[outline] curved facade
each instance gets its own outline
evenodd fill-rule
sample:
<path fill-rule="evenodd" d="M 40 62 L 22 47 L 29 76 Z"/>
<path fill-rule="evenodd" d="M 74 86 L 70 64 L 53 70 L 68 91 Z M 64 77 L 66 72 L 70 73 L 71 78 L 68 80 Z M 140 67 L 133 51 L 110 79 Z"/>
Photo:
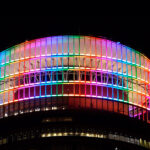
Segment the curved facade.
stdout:
<path fill-rule="evenodd" d="M 91 108 L 95 109 L 112 111 L 147 121 L 148 123 L 150 119 L 149 110 L 150 112 L 150 106 L 149 102 L 150 96 L 149 86 L 150 82 L 150 71 L 149 69 L 150 63 L 149 59 L 139 52 L 129 47 L 123 45 L 117 42 L 114 42 L 106 39 L 86 36 L 52 36 L 54 37 L 49 37 L 28 41 L 12 47 L 0 53 L 0 116 L 1 118 L 26 112 L 35 111 L 39 111 L 39 105 L 42 106 L 42 110 L 61 109 L 83 108 L 87 109 Z"/>

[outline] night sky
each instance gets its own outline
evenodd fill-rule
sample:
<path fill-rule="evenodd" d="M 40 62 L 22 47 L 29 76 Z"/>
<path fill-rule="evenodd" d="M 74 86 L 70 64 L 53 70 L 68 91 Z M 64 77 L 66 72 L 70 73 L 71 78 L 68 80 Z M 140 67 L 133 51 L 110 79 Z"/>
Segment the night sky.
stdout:
<path fill-rule="evenodd" d="M 150 31 L 150 16 L 0 16 L 0 51 L 8 48 L 16 44 L 18 44 L 27 40 L 55 35 L 82 35 L 101 36 L 109 39 L 115 41 L 117 41 L 123 44 L 131 47 L 143 53 L 150 58 L 150 37 L 149 39 Z"/>

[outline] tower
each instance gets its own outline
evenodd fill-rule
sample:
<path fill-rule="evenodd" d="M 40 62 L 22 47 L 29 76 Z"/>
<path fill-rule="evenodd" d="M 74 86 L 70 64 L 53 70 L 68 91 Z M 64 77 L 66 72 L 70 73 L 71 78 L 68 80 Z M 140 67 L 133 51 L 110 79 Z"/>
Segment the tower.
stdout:
<path fill-rule="evenodd" d="M 103 38 L 84 36 L 53 36 L 25 42 L 14 46 L 0 53 L 0 123 L 2 127 L 0 133 L 0 144 L 2 149 L 14 147 L 16 149 L 65 149 L 96 149 L 100 147 L 103 149 L 117 148 L 122 149 L 134 149 L 132 148 L 143 149 L 150 148 L 150 144 L 148 132 L 150 130 L 149 125 L 150 120 L 149 91 L 149 59 L 139 52 L 118 42 L 114 42 Z M 60 145 L 56 144 L 60 141 Z"/>

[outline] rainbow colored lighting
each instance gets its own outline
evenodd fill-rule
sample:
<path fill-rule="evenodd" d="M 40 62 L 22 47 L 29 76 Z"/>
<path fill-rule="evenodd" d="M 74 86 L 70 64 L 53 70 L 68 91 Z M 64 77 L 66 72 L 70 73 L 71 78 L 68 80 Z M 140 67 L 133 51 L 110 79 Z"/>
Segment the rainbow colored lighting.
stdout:
<path fill-rule="evenodd" d="M 86 36 L 52 36 L 54 37 L 49 37 L 28 41 L 12 47 L 0 53 L 0 104 L 1 106 L 18 101 L 30 100 L 31 99 L 49 97 L 65 96 L 82 97 L 88 97 L 108 100 L 125 103 L 143 108 L 146 111 L 150 111 L 150 106 L 149 102 L 150 98 L 150 60 L 139 52 L 129 47 L 122 45 L 122 44 L 105 39 Z M 129 111 L 133 109 L 129 107 Z"/>

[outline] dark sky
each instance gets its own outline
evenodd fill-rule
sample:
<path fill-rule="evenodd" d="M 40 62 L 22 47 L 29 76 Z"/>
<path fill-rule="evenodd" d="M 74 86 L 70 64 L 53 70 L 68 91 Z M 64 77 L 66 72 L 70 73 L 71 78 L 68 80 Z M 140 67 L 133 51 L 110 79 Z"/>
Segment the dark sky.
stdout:
<path fill-rule="evenodd" d="M 150 44 L 149 40 L 150 30 L 150 16 L 0 16 L 0 51 L 1 51 L 16 44 L 18 44 L 27 40 L 49 36 L 54 35 L 65 35 L 69 34 L 82 35 L 103 36 L 114 41 L 118 41 L 139 51 L 147 55 L 150 59 L 150 50 L 149 46 Z"/>

